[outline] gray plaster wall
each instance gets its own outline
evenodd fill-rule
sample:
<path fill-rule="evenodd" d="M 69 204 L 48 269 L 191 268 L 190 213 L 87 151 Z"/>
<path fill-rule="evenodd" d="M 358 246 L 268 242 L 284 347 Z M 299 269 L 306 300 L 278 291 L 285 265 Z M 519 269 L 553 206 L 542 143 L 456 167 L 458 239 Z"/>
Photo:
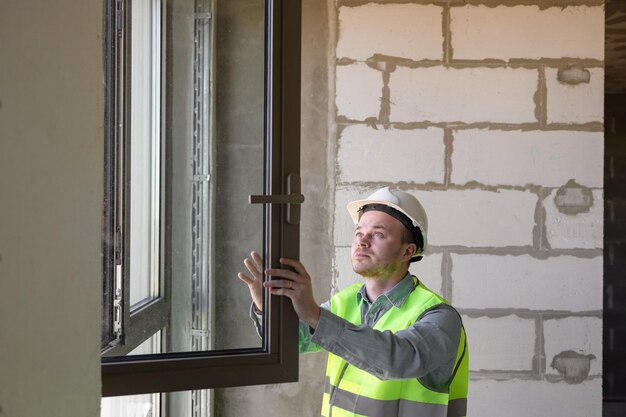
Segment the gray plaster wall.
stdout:
<path fill-rule="evenodd" d="M 336 154 L 334 240 L 336 251 L 333 290 L 361 280 L 349 269 L 351 234 L 344 203 L 365 196 L 384 184 L 393 183 L 419 197 L 429 216 L 429 247 L 423 261 L 413 265 L 411 270 L 460 309 L 468 335 L 470 360 L 469 414 L 483 417 L 539 415 L 588 417 L 601 414 L 602 382 L 602 294 L 604 9 L 601 2 L 525 1 L 375 1 L 345 0 L 336 3 L 337 31 L 335 52 Z"/>
<path fill-rule="evenodd" d="M 0 417 L 33 416 L 98 417 L 100 402 L 100 303 L 102 299 L 101 236 L 103 145 L 102 1 L 69 0 L 61 3 L 44 1 L 0 2 L 0 338 Z"/>

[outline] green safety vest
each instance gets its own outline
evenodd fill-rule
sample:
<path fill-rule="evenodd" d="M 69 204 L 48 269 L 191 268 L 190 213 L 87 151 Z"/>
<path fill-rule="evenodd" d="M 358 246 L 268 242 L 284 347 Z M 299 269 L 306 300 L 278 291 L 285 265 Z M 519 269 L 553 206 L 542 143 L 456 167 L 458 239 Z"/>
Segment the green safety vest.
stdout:
<path fill-rule="evenodd" d="M 468 355 L 465 331 L 462 327 L 455 367 L 446 389 L 439 390 L 428 387 L 417 378 L 382 380 L 349 364 L 339 356 L 329 353 L 326 376 L 326 384 L 321 414 L 326 417 L 366 416 L 375 417 L 466 417 L 468 381 Z M 400 308 L 390 308 L 375 324 L 374 329 L 396 332 L 408 328 L 421 318 L 425 312 L 434 307 L 448 302 L 428 289 L 421 282 L 406 299 Z M 361 325 L 360 307 L 355 301 L 356 295 L 362 284 L 356 284 L 335 295 L 331 300 L 331 312 L 356 325 Z M 418 278 L 412 277 L 416 283 Z"/>

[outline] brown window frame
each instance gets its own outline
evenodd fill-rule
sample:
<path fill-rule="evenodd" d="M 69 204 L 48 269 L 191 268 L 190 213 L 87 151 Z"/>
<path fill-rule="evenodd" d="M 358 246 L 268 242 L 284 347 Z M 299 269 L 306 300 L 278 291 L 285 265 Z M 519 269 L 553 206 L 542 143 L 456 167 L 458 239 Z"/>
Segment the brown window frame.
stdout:
<path fill-rule="evenodd" d="M 219 351 L 189 352 L 148 355 L 103 357 L 101 367 L 103 397 L 287 382 L 296 381 L 298 376 L 298 319 L 287 297 L 267 296 L 268 300 L 265 317 L 265 336 L 262 348 Z M 266 170 L 265 193 L 269 200 L 265 210 L 265 235 L 266 265 L 278 266 L 280 257 L 299 258 L 299 206 L 282 202 L 280 197 L 272 200 L 271 196 L 299 195 L 300 151 L 300 52 L 301 6 L 300 0 L 266 0 L 265 136 L 266 146 L 265 160 Z M 104 50 L 105 62 L 105 158 L 109 171 L 105 172 L 105 203 L 103 220 L 103 277 L 103 340 L 111 341 L 112 329 L 109 324 L 116 311 L 110 286 L 111 272 L 120 247 L 124 247 L 123 242 L 115 241 L 119 235 L 115 214 L 129 210 L 124 203 L 124 191 L 119 189 L 118 172 L 112 168 L 123 164 L 124 120 L 128 111 L 124 81 L 127 70 L 126 57 L 120 54 L 128 40 L 121 32 L 129 18 L 122 12 L 129 0 L 105 0 Z M 145 320 L 145 316 L 166 308 L 169 302 L 167 279 L 165 279 L 164 295 L 133 318 L 124 308 L 125 320 Z M 169 243 L 167 231 L 163 241 L 163 273 L 168 274 L 167 250 Z M 126 348 L 113 346 L 122 355 Z M 124 206 L 122 211 L 113 209 L 116 204 Z M 167 223 L 168 213 L 166 208 L 164 218 Z"/>

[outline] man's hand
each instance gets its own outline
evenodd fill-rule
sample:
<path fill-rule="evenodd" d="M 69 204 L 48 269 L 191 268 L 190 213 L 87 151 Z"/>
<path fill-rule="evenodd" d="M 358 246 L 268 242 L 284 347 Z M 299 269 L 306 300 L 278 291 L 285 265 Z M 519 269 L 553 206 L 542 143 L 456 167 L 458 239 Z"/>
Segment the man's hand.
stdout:
<path fill-rule="evenodd" d="M 248 270 L 252 277 L 241 272 L 238 273 L 238 278 L 248 285 L 251 296 L 256 308 L 259 312 L 263 312 L 263 278 L 262 274 L 263 266 L 263 258 L 254 250 L 251 254 L 252 260 L 247 257 L 244 261 L 244 265 Z"/>
<path fill-rule="evenodd" d="M 314 299 L 310 277 L 302 263 L 296 260 L 285 258 L 280 259 L 281 264 L 292 267 L 295 270 L 283 269 L 268 269 L 264 272 L 269 276 L 283 278 L 265 281 L 262 285 L 270 289 L 270 293 L 274 295 L 283 295 L 289 297 L 292 301 L 295 310 L 300 319 L 308 323 L 312 328 L 316 328 L 320 317 L 320 307 Z"/>

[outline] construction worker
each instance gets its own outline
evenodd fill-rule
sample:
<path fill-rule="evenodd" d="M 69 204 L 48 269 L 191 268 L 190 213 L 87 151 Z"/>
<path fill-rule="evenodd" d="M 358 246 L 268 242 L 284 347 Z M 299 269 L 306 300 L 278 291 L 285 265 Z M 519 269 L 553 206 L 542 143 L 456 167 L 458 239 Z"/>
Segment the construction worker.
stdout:
<path fill-rule="evenodd" d="M 353 201 L 346 206 L 355 224 L 351 255 L 353 270 L 364 278 L 364 284 L 356 284 L 344 289 L 320 306 L 313 297 L 311 279 L 303 265 L 297 260 L 281 258 L 280 263 L 294 269 L 267 268 L 264 274 L 275 279 L 263 281 L 262 272 L 263 261 L 257 252 L 243 262 L 250 274 L 239 273 L 239 278 L 248 285 L 253 299 L 251 314 L 260 330 L 263 305 L 263 287 L 269 289 L 270 294 L 289 296 L 301 321 L 299 339 L 300 353 L 324 350 L 329 352 L 322 409 L 322 416 L 431 417 L 461 417 L 466 416 L 468 376 L 468 357 L 466 337 L 459 314 L 445 300 L 428 289 L 419 279 L 408 272 L 409 264 L 421 259 L 426 247 L 427 219 L 424 209 L 415 197 L 406 192 L 383 187 L 364 200 Z"/>

